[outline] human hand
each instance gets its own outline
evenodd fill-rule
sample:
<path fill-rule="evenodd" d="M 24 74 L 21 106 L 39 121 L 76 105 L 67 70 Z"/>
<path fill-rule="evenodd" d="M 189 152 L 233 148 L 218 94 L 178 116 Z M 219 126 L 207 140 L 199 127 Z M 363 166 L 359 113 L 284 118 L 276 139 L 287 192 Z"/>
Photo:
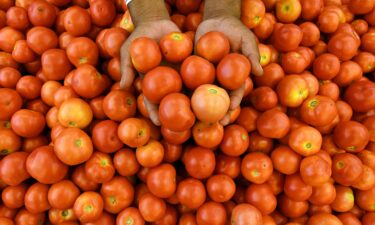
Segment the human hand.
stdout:
<path fill-rule="evenodd" d="M 131 86 L 135 78 L 138 73 L 134 69 L 132 64 L 130 55 L 129 50 L 130 45 L 132 41 L 140 37 L 148 37 L 153 39 L 158 42 L 164 36 L 172 32 L 180 32 L 180 31 L 176 24 L 170 20 L 166 19 L 161 19 L 163 20 L 158 20 L 145 22 L 138 25 L 122 46 L 121 51 L 121 76 L 120 87 L 125 89 Z M 160 122 L 158 114 L 158 109 L 157 105 L 153 104 L 144 97 L 144 102 L 150 118 L 154 124 L 159 126 Z M 142 76 L 142 74 L 139 75 Z"/>
<path fill-rule="evenodd" d="M 259 59 L 259 52 L 255 37 L 253 33 L 237 18 L 233 16 L 229 16 L 225 15 L 227 16 L 222 16 L 210 18 L 202 22 L 197 29 L 195 39 L 195 43 L 205 34 L 212 31 L 217 31 L 221 32 L 226 35 L 229 40 L 231 47 L 231 52 L 240 52 L 244 55 L 250 60 L 252 67 L 252 73 L 257 76 L 263 75 L 263 70 L 260 64 Z M 244 95 L 245 89 L 245 83 L 239 89 L 231 91 L 230 94 L 231 103 L 229 112 L 227 114 L 220 122 L 223 125 L 227 125 L 230 121 L 230 115 L 231 111 L 237 108 L 240 104 Z"/>

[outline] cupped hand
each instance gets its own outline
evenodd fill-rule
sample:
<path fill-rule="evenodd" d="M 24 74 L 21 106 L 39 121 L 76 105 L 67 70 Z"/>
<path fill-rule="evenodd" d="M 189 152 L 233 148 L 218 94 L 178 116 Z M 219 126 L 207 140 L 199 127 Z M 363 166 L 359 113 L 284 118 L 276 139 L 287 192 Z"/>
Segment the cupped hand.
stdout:
<path fill-rule="evenodd" d="M 121 76 L 120 87 L 125 89 L 130 87 L 134 81 L 135 77 L 138 73 L 134 69 L 132 64 L 130 55 L 129 50 L 130 45 L 132 41 L 140 37 L 148 37 L 153 39 L 158 42 L 164 36 L 172 32 L 180 32 L 180 31 L 176 24 L 170 20 L 164 19 L 162 20 L 158 20 L 146 22 L 139 24 L 124 43 L 121 48 Z M 160 125 L 160 122 L 158 114 L 158 107 L 150 102 L 144 97 L 144 102 L 147 110 L 149 114 L 150 118 L 155 125 Z"/>
<path fill-rule="evenodd" d="M 223 16 L 221 17 L 216 17 L 208 19 L 202 22 L 198 27 L 195 37 L 195 43 L 205 34 L 212 31 L 217 31 L 221 32 L 226 35 L 229 40 L 231 47 L 231 52 L 240 52 L 244 55 L 250 60 L 252 67 L 252 73 L 257 76 L 263 75 L 263 70 L 260 64 L 259 59 L 259 52 L 255 36 L 238 18 L 230 16 Z M 230 109 L 227 115 L 220 121 L 222 125 L 227 125 L 230 121 L 230 115 L 231 111 L 237 108 L 240 104 L 244 95 L 245 89 L 245 83 L 238 89 L 230 92 L 230 96 L 231 102 Z"/>

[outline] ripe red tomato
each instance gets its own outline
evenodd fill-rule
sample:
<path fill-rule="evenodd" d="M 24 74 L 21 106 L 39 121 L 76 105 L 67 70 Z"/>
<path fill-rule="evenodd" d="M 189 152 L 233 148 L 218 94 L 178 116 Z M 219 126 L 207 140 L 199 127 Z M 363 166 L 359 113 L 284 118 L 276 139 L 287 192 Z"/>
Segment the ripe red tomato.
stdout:
<path fill-rule="evenodd" d="M 373 97 L 375 94 L 375 83 L 367 80 L 360 80 L 350 85 L 346 90 L 344 96 L 345 101 L 350 104 L 354 111 L 363 112 L 365 112 L 371 109 L 375 106 L 375 101 Z"/>
<path fill-rule="evenodd" d="M 24 152 L 17 152 L 10 154 L 2 158 L 0 166 L 0 172 L 1 178 L 4 183 L 8 185 L 17 186 L 30 177 L 30 175 L 27 170 L 26 167 L 26 159 L 28 158 L 29 154 L 30 153 Z"/>
<path fill-rule="evenodd" d="M 246 200 L 246 202 L 256 207 L 263 215 L 269 214 L 275 210 L 277 205 L 277 200 L 273 193 L 271 188 L 269 184 L 265 183 L 263 184 L 251 184 L 246 190 L 245 196 Z"/>
<path fill-rule="evenodd" d="M 48 201 L 52 208 L 63 210 L 65 209 L 72 208 L 77 197 L 79 196 L 80 192 L 79 188 L 71 181 L 69 180 L 63 180 L 59 182 L 54 184 L 49 188 L 48 195 Z M 61 197 L 64 196 L 63 198 Z"/>
<path fill-rule="evenodd" d="M 217 67 L 217 78 L 221 86 L 229 90 L 233 90 L 237 89 L 242 86 L 246 79 L 250 74 L 251 69 L 251 65 L 248 59 L 243 55 L 236 53 L 232 53 L 223 57 L 220 61 Z"/>
<path fill-rule="evenodd" d="M 45 223 L 45 215 L 44 213 L 40 213 L 34 214 L 23 208 L 18 211 L 16 216 L 14 219 L 15 224 L 41 224 Z"/>
<path fill-rule="evenodd" d="M 338 147 L 339 147 L 349 152 L 358 152 L 364 149 L 366 146 L 369 140 L 369 133 L 366 127 L 360 123 L 353 121 L 348 121 L 344 122 L 340 122 L 335 128 L 333 135 L 334 140 Z"/>
<path fill-rule="evenodd" d="M 191 209 L 196 209 L 198 208 L 205 202 L 206 198 L 206 192 L 204 184 L 199 180 L 192 178 L 186 178 L 178 183 L 177 189 L 176 191 L 177 197 L 180 203 L 186 206 Z M 190 198 L 191 194 L 194 194 L 195 198 Z"/>
<path fill-rule="evenodd" d="M 166 204 L 164 200 L 153 195 L 154 194 L 148 193 L 144 193 L 140 198 L 138 207 L 140 213 L 146 222 L 154 222 L 159 220 L 162 219 L 166 211 Z"/>
<path fill-rule="evenodd" d="M 146 224 L 145 223 L 145 221 L 137 208 L 132 207 L 128 207 L 119 213 L 116 219 L 116 224 L 121 225 L 125 225 L 131 223 L 142 225 Z"/>
<path fill-rule="evenodd" d="M 201 37 L 199 39 L 196 45 L 196 49 L 197 55 L 198 55 L 204 58 L 213 63 L 218 63 L 225 55 L 229 54 L 230 49 L 230 45 L 229 41 L 224 34 L 219 32 L 213 31 L 209 32 L 208 32 Z"/>
<path fill-rule="evenodd" d="M 50 205 L 47 198 L 49 187 L 50 186 L 45 184 L 39 183 L 35 183 L 29 187 L 25 195 L 25 200 L 24 198 L 25 203 L 25 207 L 29 212 L 34 213 L 41 213 L 49 209 Z"/>
<path fill-rule="evenodd" d="M 129 92 L 124 91 L 120 90 L 113 90 L 108 93 L 105 97 L 103 101 L 103 109 L 106 116 L 112 120 L 120 122 L 126 119 L 127 118 L 134 116 L 136 112 L 136 101 L 133 95 Z"/>
<path fill-rule="evenodd" d="M 192 109 L 196 116 L 200 121 L 207 122 L 216 122 L 220 120 L 224 117 L 228 110 L 230 105 L 230 101 L 229 96 L 225 90 L 215 85 L 205 84 L 198 87 L 194 92 L 191 99 Z"/>
<path fill-rule="evenodd" d="M 103 46 L 106 52 L 112 57 L 120 57 L 120 50 L 123 43 L 127 38 L 128 37 L 128 33 L 124 30 L 121 28 L 115 27 L 107 30 L 104 35 L 103 40 Z M 96 1 L 99 2 L 104 2 L 102 1 Z"/>
<path fill-rule="evenodd" d="M 21 73 L 17 70 L 11 67 L 6 67 L 0 70 L 0 85 L 4 88 L 8 88 L 13 89 L 15 88 L 18 81 L 21 77 Z"/>
<path fill-rule="evenodd" d="M 11 209 L 17 209 L 23 206 L 24 206 L 24 200 L 26 192 L 28 188 L 27 185 L 23 184 L 20 184 L 16 186 L 9 186 L 3 189 L 2 192 L 1 198 L 3 203 L 5 207 L 7 207 Z"/>
<path fill-rule="evenodd" d="M 172 196 L 175 192 L 176 190 L 176 171 L 174 167 L 170 164 L 161 164 L 161 165 L 151 168 L 147 175 L 147 186 L 152 194 L 153 194 L 157 197 L 162 198 L 168 198 Z"/>
<path fill-rule="evenodd" d="M 182 82 L 180 77 L 178 73 L 174 69 L 163 66 L 153 69 L 147 73 L 142 81 L 142 90 L 143 94 L 149 101 L 153 103 L 158 104 L 166 95 L 180 91 L 182 87 Z"/>
<path fill-rule="evenodd" d="M 246 0 L 242 2 L 241 9 L 241 20 L 248 28 L 252 29 L 257 27 L 261 22 L 264 18 L 266 9 L 265 10 L 265 5 L 263 1 L 257 0 Z"/>
<path fill-rule="evenodd" d="M 193 49 L 193 43 L 192 41 L 186 34 L 173 32 L 165 36 L 161 39 L 159 43 L 161 52 L 166 60 L 172 63 L 179 63 L 185 60 L 191 53 Z"/>
<path fill-rule="evenodd" d="M 220 144 L 220 150 L 224 153 L 229 156 L 239 156 L 243 154 L 248 149 L 249 145 L 249 137 L 246 130 L 242 127 L 238 125 L 234 124 L 235 125 L 230 125 L 226 127 L 225 126 L 223 138 Z"/>
<path fill-rule="evenodd" d="M 188 150 L 184 155 L 183 162 L 185 165 L 185 167 L 190 176 L 197 179 L 201 179 L 208 178 L 214 171 L 216 162 L 214 154 L 212 150 L 207 149 L 200 147 L 195 147 L 193 148 Z"/>
<path fill-rule="evenodd" d="M 227 219 L 227 215 L 224 207 L 223 204 L 212 201 L 209 201 L 205 203 L 200 207 L 199 207 L 196 214 L 196 218 L 197 224 L 206 225 L 222 225 L 226 224 Z"/>
<path fill-rule="evenodd" d="M 110 25 L 115 18 L 116 14 L 116 9 L 114 3 L 112 2 L 100 0 L 99 1 L 95 1 L 90 4 L 90 8 L 89 9 L 92 23 L 96 25 L 101 27 Z"/>
<path fill-rule="evenodd" d="M 56 183 L 61 180 L 65 177 L 68 171 L 68 166 L 64 164 L 59 160 L 55 154 L 52 146 L 41 146 L 36 149 L 32 152 L 30 154 L 27 158 L 26 165 L 27 172 L 35 179 L 41 183 L 47 184 L 51 184 Z M 43 162 L 50 162 L 47 164 Z"/>
<path fill-rule="evenodd" d="M 291 23 L 297 20 L 299 17 L 301 13 L 302 9 L 301 3 L 297 0 L 280 0 L 282 1 L 277 1 L 276 6 L 276 16 L 279 21 L 283 23 Z"/>
<path fill-rule="evenodd" d="M 83 128 L 87 127 L 91 122 L 93 117 L 93 114 L 91 109 L 88 103 L 83 100 L 79 98 L 71 98 L 66 100 L 59 106 L 57 117 L 60 124 L 66 127 L 70 127 Z"/>
<path fill-rule="evenodd" d="M 317 186 L 322 185 L 327 182 L 328 182 L 330 178 L 332 173 L 331 166 L 326 160 L 317 155 L 311 155 L 313 156 L 308 156 L 302 159 L 300 166 L 300 173 L 303 180 L 306 184 L 313 186 Z"/>
<path fill-rule="evenodd" d="M 152 39 L 146 37 L 142 37 L 136 39 L 131 43 L 129 48 L 129 52 L 131 59 L 133 65 L 136 70 L 141 73 L 146 73 L 159 65 L 162 59 L 162 55 L 160 51 L 159 47 L 156 41 Z"/>
<path fill-rule="evenodd" d="M 319 152 L 321 148 L 322 142 L 322 136 L 318 130 L 312 127 L 308 126 L 302 126 L 292 130 L 290 134 L 288 143 L 291 148 L 298 153 L 303 156 L 307 156 L 315 154 Z"/>
<path fill-rule="evenodd" d="M 308 94 L 308 89 L 306 81 L 304 79 L 297 75 L 290 75 L 285 77 L 278 83 L 276 91 L 278 95 L 280 103 L 286 106 L 291 107 L 296 107 L 302 104 L 303 100 L 307 98 Z"/>
<path fill-rule="evenodd" d="M 115 173 L 115 170 L 112 159 L 109 154 L 104 153 L 100 152 L 94 152 L 91 156 L 85 163 L 85 172 L 88 179 L 96 183 L 102 183 L 110 181 L 113 177 Z"/>
<path fill-rule="evenodd" d="M 103 184 L 100 191 L 104 201 L 104 209 L 108 212 L 116 214 L 130 206 L 134 199 L 134 189 L 132 185 L 128 179 L 123 177 L 116 176 L 109 181 L 104 183 Z"/>
<path fill-rule="evenodd" d="M 20 110 L 22 106 L 23 102 L 22 98 L 21 97 L 15 90 L 7 88 L 0 88 L 0 109 L 1 111 L 0 120 L 10 120 L 13 114 Z"/>
<path fill-rule="evenodd" d="M 258 131 L 262 136 L 272 138 L 281 138 L 285 136 L 289 132 L 290 128 L 290 122 L 288 116 L 284 113 L 274 108 L 275 109 L 268 110 L 261 114 L 258 118 L 256 123 L 257 125 Z"/>
<path fill-rule="evenodd" d="M 46 51 L 50 49 L 56 48 L 58 45 L 58 38 L 55 32 L 45 27 L 39 26 L 38 26 L 31 28 L 27 33 L 26 40 L 29 47 L 36 53 L 40 55 L 41 55 Z"/>
<path fill-rule="evenodd" d="M 263 153 L 257 152 L 253 152 L 255 153 L 250 153 L 245 156 L 242 161 L 241 166 L 241 172 L 245 179 L 254 183 L 259 184 L 263 183 L 268 180 L 268 179 L 272 174 L 273 168 L 271 159 L 265 154 Z"/>
<path fill-rule="evenodd" d="M 75 36 L 81 36 L 87 33 L 88 33 L 91 28 L 91 18 L 89 12 L 82 8 L 78 6 L 72 6 L 67 9 L 64 13 L 63 20 L 64 27 L 68 33 L 69 33 Z"/>
<path fill-rule="evenodd" d="M 200 86 L 200 85 L 213 83 L 215 79 L 215 68 L 212 63 L 211 63 L 207 60 L 203 58 L 198 56 L 193 55 L 188 57 L 183 61 L 183 62 L 180 69 L 181 77 L 183 82 L 186 87 L 192 90 L 193 90 Z"/>
<path fill-rule="evenodd" d="M 54 6 L 46 1 L 41 1 L 37 0 L 39 1 L 33 1 L 27 9 L 28 9 L 28 16 L 30 21 L 32 25 L 37 26 L 39 26 L 52 27 L 55 22 L 56 16 L 56 12 L 57 12 Z"/>
<path fill-rule="evenodd" d="M 51 49 L 46 51 L 45 51 L 42 56 L 41 60 L 43 71 L 43 72 L 48 80 L 63 80 L 67 74 L 71 71 L 72 67 L 71 63 L 69 61 L 65 51 L 60 49 Z"/>
<path fill-rule="evenodd" d="M 0 41 L 1 39 L 0 49 L 3 51 L 10 53 L 12 52 L 16 42 L 19 40 L 24 40 L 25 38 L 23 34 L 19 31 L 11 27 L 5 27 L 1 29 L 0 30 Z"/>
<path fill-rule="evenodd" d="M 43 115 L 39 112 L 34 111 L 26 109 L 21 109 L 14 113 L 11 119 L 11 126 L 14 132 L 18 135 L 22 137 L 28 137 L 28 138 L 37 136 L 44 130 L 45 126 L 45 119 Z"/>
<path fill-rule="evenodd" d="M 90 39 L 86 37 L 76 37 L 67 45 L 66 52 L 67 56 L 70 61 L 74 66 L 79 67 L 79 65 L 88 64 L 95 66 L 97 65 L 99 56 L 99 51 L 97 45 Z"/>
<path fill-rule="evenodd" d="M 277 50 L 286 52 L 287 51 L 292 51 L 296 49 L 302 41 L 303 35 L 301 28 L 294 24 L 285 24 L 278 27 L 280 28 L 275 28 L 273 35 L 273 42 L 274 46 Z"/>
<path fill-rule="evenodd" d="M 17 151 L 20 150 L 21 146 L 21 138 L 17 135 L 10 129 L 0 129 L 0 137 L 2 137 L 2 139 L 0 139 L 0 155 L 7 155 Z"/>
<path fill-rule="evenodd" d="M 302 157 L 297 153 L 288 147 L 286 146 L 281 146 L 274 149 L 271 154 L 271 158 L 275 169 L 284 174 L 290 175 L 297 172 L 299 169 L 300 162 Z"/>
<path fill-rule="evenodd" d="M 240 204 L 239 204 L 233 208 L 232 214 L 231 216 L 231 220 L 234 225 L 246 224 L 259 225 L 263 224 L 261 212 L 258 209 L 252 205 L 244 203 Z"/>
<path fill-rule="evenodd" d="M 73 210 L 79 221 L 84 223 L 87 222 L 92 222 L 100 218 L 100 216 L 102 213 L 103 209 L 103 205 L 104 205 L 102 197 L 98 193 L 94 192 L 84 192 L 77 198 L 74 204 Z"/>

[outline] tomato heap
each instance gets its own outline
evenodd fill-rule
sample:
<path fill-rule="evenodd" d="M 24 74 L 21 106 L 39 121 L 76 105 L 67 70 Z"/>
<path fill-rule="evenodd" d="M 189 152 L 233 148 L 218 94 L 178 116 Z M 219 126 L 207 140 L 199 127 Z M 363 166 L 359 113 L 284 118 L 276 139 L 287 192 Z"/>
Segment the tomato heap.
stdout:
<path fill-rule="evenodd" d="M 202 19 L 204 1 L 198 0 L 167 0 L 166 4 L 172 19 L 184 33 L 170 33 L 157 42 L 144 36 L 132 42 L 129 50 L 134 68 L 145 76 L 136 79 L 130 88 L 120 89 L 120 47 L 134 29 L 127 6 L 120 0 L 0 0 L 0 225 L 39 225 L 43 224 L 66 225 L 139 225 L 144 224 L 167 225 L 276 225 L 375 225 L 375 0 L 242 0 L 242 22 L 256 35 L 264 76 L 250 76 L 252 67 L 247 57 L 239 53 L 231 53 L 228 38 L 220 32 L 208 32 L 197 41 L 193 55 L 195 31 Z M 232 110 L 229 92 L 245 85 L 245 96 L 240 106 Z M 161 127 L 151 123 L 144 98 L 158 106 Z M 222 126 L 223 119 L 230 125 Z"/>

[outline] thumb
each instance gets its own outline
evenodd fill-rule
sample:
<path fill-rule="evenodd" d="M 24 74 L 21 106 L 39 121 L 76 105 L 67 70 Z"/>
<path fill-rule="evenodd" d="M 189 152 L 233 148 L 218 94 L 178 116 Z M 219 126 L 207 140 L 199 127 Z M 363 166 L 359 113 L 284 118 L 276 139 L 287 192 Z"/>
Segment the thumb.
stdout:
<path fill-rule="evenodd" d="M 161 124 L 159 117 L 158 109 L 157 105 L 152 103 L 144 96 L 143 97 L 143 101 L 144 99 L 145 106 L 149 114 L 149 117 L 153 123 L 157 126 L 160 126 Z"/>
<path fill-rule="evenodd" d="M 242 53 L 250 60 L 252 68 L 252 73 L 257 76 L 262 76 L 263 74 L 263 69 L 261 65 L 260 64 L 260 58 L 259 49 L 256 43 L 254 35 L 251 32 L 247 37 L 242 40 Z"/>
<path fill-rule="evenodd" d="M 135 72 L 132 65 L 131 60 L 131 58 L 129 52 L 129 40 L 127 40 L 121 48 L 121 74 L 120 87 L 123 89 L 129 88 L 132 84 L 135 78 Z"/>
<path fill-rule="evenodd" d="M 232 110 L 238 107 L 241 103 L 242 99 L 244 95 L 245 89 L 246 87 L 244 83 L 240 88 L 237 89 L 230 92 L 230 100 L 231 104 L 230 105 L 230 110 Z"/>

